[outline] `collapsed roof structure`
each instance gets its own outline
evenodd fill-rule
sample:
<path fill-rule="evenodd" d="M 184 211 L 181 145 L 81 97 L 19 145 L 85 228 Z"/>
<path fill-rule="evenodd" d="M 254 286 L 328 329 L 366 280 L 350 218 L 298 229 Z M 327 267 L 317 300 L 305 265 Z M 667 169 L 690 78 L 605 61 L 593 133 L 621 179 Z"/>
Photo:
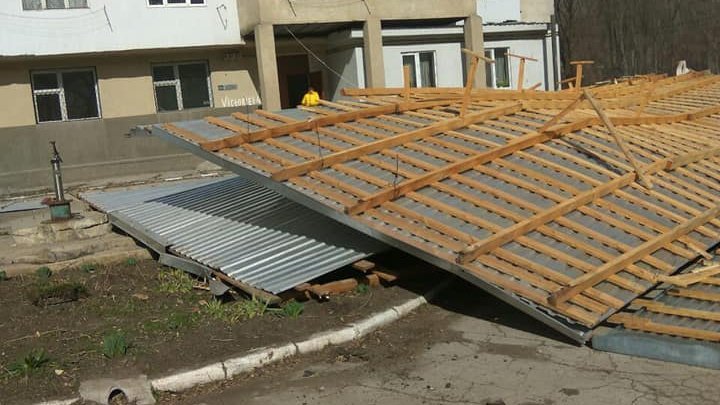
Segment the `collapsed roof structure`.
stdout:
<path fill-rule="evenodd" d="M 151 132 L 324 215 L 458 275 L 579 342 L 587 341 L 593 328 L 657 285 L 661 277 L 675 274 L 703 257 L 720 242 L 720 115 L 720 77 L 702 72 L 676 77 L 647 76 L 614 84 L 555 92 L 442 89 L 347 89 L 346 93 L 355 99 L 323 103 L 317 107 L 275 113 L 261 110 L 224 117 L 156 125 Z"/>

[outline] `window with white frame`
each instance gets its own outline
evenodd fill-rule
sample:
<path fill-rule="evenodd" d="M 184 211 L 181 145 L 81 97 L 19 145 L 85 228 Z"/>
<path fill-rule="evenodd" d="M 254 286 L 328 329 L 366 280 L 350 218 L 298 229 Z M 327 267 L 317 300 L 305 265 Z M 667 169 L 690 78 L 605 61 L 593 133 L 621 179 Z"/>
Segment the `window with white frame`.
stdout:
<path fill-rule="evenodd" d="M 38 10 L 61 9 L 65 9 L 88 8 L 88 0 L 22 0 L 23 10 Z"/>
<path fill-rule="evenodd" d="M 36 113 L 37 123 L 91 119 L 100 117 L 100 109 L 96 76 L 94 69 L 89 68 L 71 69 L 48 71 L 37 71 L 31 72 L 33 94 Z"/>
<path fill-rule="evenodd" d="M 489 88 L 510 88 L 510 71 L 508 53 L 510 48 L 491 48 L 485 50 L 485 56 L 495 61 L 495 63 L 489 64 L 485 64 L 486 68 L 486 81 Z"/>
<path fill-rule="evenodd" d="M 426 51 L 422 52 L 411 52 L 402 54 L 403 65 L 409 67 L 410 71 L 410 83 L 411 87 L 436 87 L 436 76 L 435 53 L 434 51 Z"/>
<path fill-rule="evenodd" d="M 186 62 L 182 63 L 154 65 L 152 69 L 157 108 L 159 112 L 180 110 L 192 108 L 211 107 L 210 79 L 207 62 Z"/>
<path fill-rule="evenodd" d="M 175 6 L 202 6 L 206 5 L 206 0 L 148 0 L 147 4 L 152 7 Z"/>

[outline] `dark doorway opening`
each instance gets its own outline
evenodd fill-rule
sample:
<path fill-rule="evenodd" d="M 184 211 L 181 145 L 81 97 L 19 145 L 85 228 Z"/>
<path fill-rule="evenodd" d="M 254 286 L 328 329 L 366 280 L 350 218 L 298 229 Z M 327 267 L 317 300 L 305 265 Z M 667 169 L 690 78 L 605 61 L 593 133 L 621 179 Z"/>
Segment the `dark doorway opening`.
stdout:
<path fill-rule="evenodd" d="M 322 76 L 322 72 L 310 72 L 309 60 L 307 55 L 291 55 L 278 57 L 278 72 L 280 89 L 281 105 L 283 109 L 288 108 L 293 108 L 300 104 L 304 95 L 310 86 L 314 87 L 321 96 L 323 95 Z"/>

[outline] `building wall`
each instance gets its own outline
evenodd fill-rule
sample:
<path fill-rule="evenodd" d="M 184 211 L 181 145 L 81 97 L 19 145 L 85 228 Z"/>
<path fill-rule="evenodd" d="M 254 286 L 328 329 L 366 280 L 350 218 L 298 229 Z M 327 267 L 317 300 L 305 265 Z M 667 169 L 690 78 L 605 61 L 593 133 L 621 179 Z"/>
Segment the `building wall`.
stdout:
<path fill-rule="evenodd" d="M 5 0 L 0 2 L 0 56 L 51 55 L 146 49 L 162 49 L 178 47 L 236 45 L 241 43 L 237 2 L 230 0 L 206 0 L 206 6 L 162 7 L 149 7 L 146 0 L 89 0 L 90 9 L 23 11 L 21 0 Z"/>
<path fill-rule="evenodd" d="M 521 6 L 521 21 L 526 22 L 549 22 L 551 14 L 554 14 L 554 0 L 520 0 Z"/>
<path fill-rule="evenodd" d="M 201 118 L 205 116 L 227 114 L 250 102 L 257 105 L 260 101 L 256 88 L 257 75 L 254 58 L 244 56 L 232 50 L 212 49 L 131 55 L 61 58 L 36 58 L 26 61 L 2 64 L 0 79 L 0 179 L 0 195 L 48 185 L 48 141 L 57 141 L 65 163 L 66 181 L 70 183 L 112 176 L 195 168 L 201 161 L 186 154 L 181 150 L 161 140 L 147 136 L 130 136 L 130 131 L 134 126 L 163 122 Z M 95 67 L 97 75 L 102 118 L 77 121 L 36 124 L 30 80 L 30 70 L 70 67 Z M 209 64 L 214 107 L 162 113 L 156 112 L 151 73 L 152 63 L 204 60 Z M 237 84 L 237 90 L 221 91 L 217 88 L 222 84 Z"/>
<path fill-rule="evenodd" d="M 483 19 L 483 23 L 498 23 L 508 21 L 520 21 L 522 17 L 521 14 L 521 0 L 477 0 L 477 9 L 478 13 Z"/>
<path fill-rule="evenodd" d="M 393 45 L 384 47 L 385 73 L 387 87 L 402 87 L 404 84 L 402 54 L 409 52 L 418 52 L 429 51 L 435 54 L 436 79 L 438 87 L 463 87 L 463 61 L 461 53 L 461 43 L 457 42 L 453 43 L 434 43 L 415 45 Z"/>
<path fill-rule="evenodd" d="M 541 82 L 540 90 L 545 89 L 546 83 L 551 86 L 553 77 L 549 77 L 547 82 L 545 76 L 545 61 L 552 55 L 545 55 L 543 44 L 544 40 L 538 39 L 526 40 L 528 39 L 520 39 L 518 40 L 502 40 L 486 41 L 486 49 L 497 48 L 509 48 L 509 52 L 514 54 L 526 56 L 538 59 L 539 62 L 527 61 L 524 78 L 523 88 L 529 88 Z M 518 88 L 519 59 L 514 58 L 510 58 L 509 63 L 510 83 L 513 90 Z M 548 66 L 550 75 L 552 74 L 550 65 Z"/>

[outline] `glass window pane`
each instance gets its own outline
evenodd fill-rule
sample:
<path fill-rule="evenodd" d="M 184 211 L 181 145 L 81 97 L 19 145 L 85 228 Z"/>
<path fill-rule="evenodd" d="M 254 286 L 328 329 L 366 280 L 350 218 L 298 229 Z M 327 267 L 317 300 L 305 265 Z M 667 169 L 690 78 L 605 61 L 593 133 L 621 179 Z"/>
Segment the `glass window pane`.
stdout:
<path fill-rule="evenodd" d="M 191 4 L 205 4 L 205 0 L 191 0 Z"/>
<path fill-rule="evenodd" d="M 424 52 L 419 55 L 420 60 L 421 80 L 421 87 L 436 87 L 435 71 L 434 52 Z"/>
<path fill-rule="evenodd" d="M 210 106 L 209 92 L 208 85 L 206 64 L 190 64 L 188 65 L 180 65 L 178 69 L 180 81 L 183 104 L 183 108 L 193 108 L 206 107 Z"/>
<path fill-rule="evenodd" d="M 167 3 L 170 4 L 184 4 L 188 1 L 186 0 L 167 0 Z"/>
<path fill-rule="evenodd" d="M 493 80 L 493 68 L 492 64 L 488 63 L 484 63 L 485 67 L 486 79 L 486 84 L 488 88 L 494 88 L 495 86 Z M 490 59 L 494 59 L 492 50 L 486 50 L 485 52 L 485 56 Z"/>
<path fill-rule="evenodd" d="M 408 66 L 410 71 L 410 87 L 417 87 L 416 75 L 415 56 L 413 55 L 403 55 L 403 67 Z"/>
<path fill-rule="evenodd" d="M 39 90 L 58 89 L 58 84 L 57 77 L 56 73 L 36 73 L 32 75 L 33 81 L 33 90 Z"/>
<path fill-rule="evenodd" d="M 22 4 L 24 10 L 41 10 L 42 8 L 42 1 L 40 0 L 23 0 Z"/>
<path fill-rule="evenodd" d="M 156 82 L 162 81 L 175 80 L 175 76 L 173 66 L 154 66 L 153 69 L 153 80 Z"/>
<path fill-rule="evenodd" d="M 99 115 L 94 75 L 92 71 L 80 71 L 78 72 L 67 72 L 62 74 L 67 112 L 68 119 L 97 118 Z"/>
<path fill-rule="evenodd" d="M 496 83 L 498 88 L 510 87 L 509 68 L 508 58 L 506 54 L 507 52 L 507 48 L 500 49 L 495 49 L 495 59 Z"/>
<path fill-rule="evenodd" d="M 88 0 L 68 0 L 68 4 L 69 8 L 88 8 L 87 1 Z"/>
<path fill-rule="evenodd" d="M 176 90 L 176 86 L 156 86 L 155 90 L 158 112 L 168 111 L 176 111 L 179 109 Z"/>
<path fill-rule="evenodd" d="M 60 94 L 49 94 L 47 95 L 38 95 L 35 97 L 38 116 L 38 122 L 58 121 L 62 120 L 62 116 L 60 104 Z"/>
<path fill-rule="evenodd" d="M 153 6 L 162 5 L 164 4 L 163 1 L 164 0 L 149 0 L 149 5 Z"/>
<path fill-rule="evenodd" d="M 65 5 L 65 0 L 46 0 L 46 8 L 49 9 L 62 9 L 66 8 Z"/>

